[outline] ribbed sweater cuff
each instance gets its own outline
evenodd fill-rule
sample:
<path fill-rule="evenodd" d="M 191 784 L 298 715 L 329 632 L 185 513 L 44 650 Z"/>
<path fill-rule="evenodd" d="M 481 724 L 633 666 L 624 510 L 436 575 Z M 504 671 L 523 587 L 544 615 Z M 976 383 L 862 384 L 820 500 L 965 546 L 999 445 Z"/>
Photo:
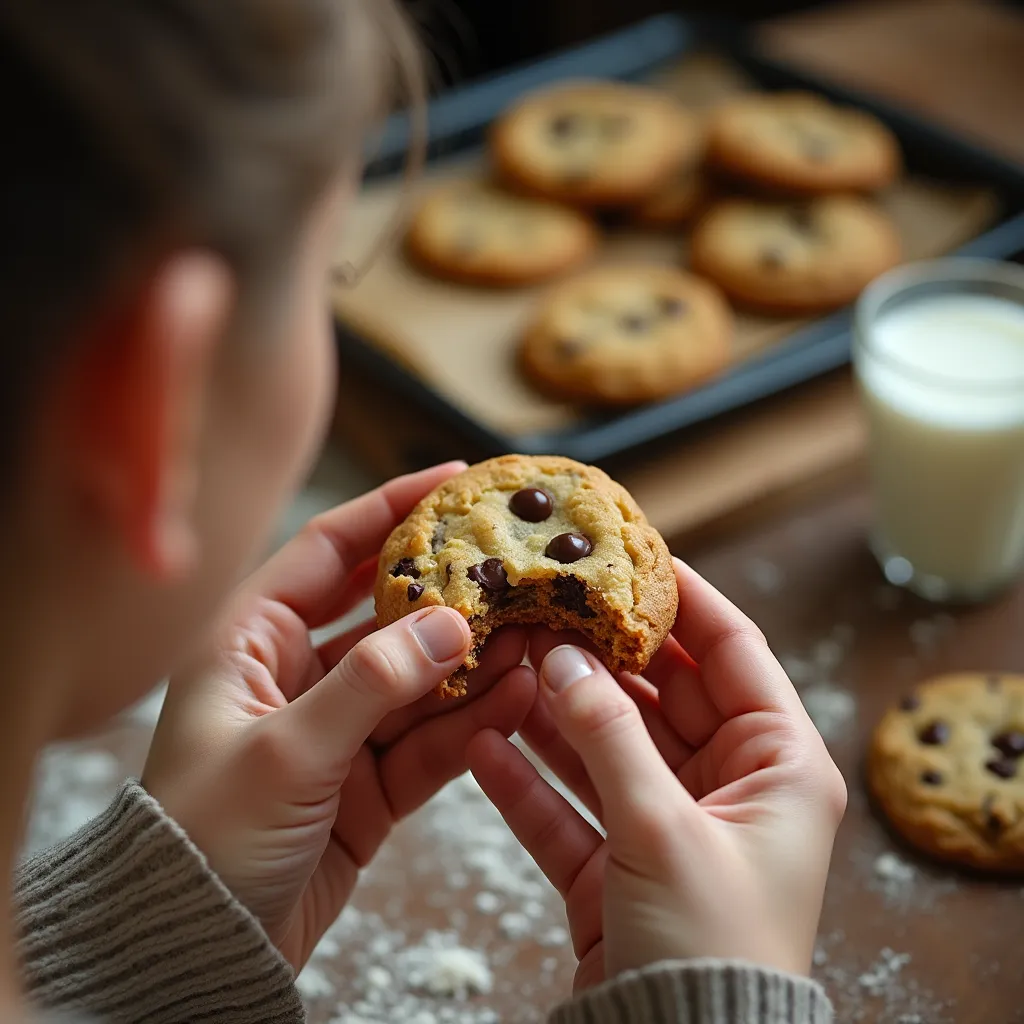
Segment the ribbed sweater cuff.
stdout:
<path fill-rule="evenodd" d="M 821 987 L 809 979 L 761 968 L 743 962 L 708 959 L 657 963 L 641 970 L 626 972 L 555 1009 L 548 1024 L 832 1024 L 833 1008 Z"/>
<path fill-rule="evenodd" d="M 295 1024 L 305 1019 L 290 966 L 268 940 L 255 918 L 229 894 L 183 831 L 137 783 L 124 784 L 110 808 L 64 842 L 25 861 L 15 878 L 15 901 L 18 906 L 24 981 L 29 998 L 42 1009 L 89 1014 L 112 1024 L 206 1022 L 242 1024 Z"/>

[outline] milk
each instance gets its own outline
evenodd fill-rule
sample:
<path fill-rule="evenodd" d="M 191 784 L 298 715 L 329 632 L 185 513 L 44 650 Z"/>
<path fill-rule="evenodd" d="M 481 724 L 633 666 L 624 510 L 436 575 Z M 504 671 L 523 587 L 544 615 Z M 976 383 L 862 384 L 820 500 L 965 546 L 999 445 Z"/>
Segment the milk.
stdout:
<path fill-rule="evenodd" d="M 857 368 L 868 417 L 876 515 L 876 547 L 889 574 L 914 579 L 926 596 L 969 599 L 982 597 L 1009 581 L 1024 564 L 1024 304 L 991 295 L 952 291 L 913 298 L 882 312 L 865 328 L 857 351 Z"/>

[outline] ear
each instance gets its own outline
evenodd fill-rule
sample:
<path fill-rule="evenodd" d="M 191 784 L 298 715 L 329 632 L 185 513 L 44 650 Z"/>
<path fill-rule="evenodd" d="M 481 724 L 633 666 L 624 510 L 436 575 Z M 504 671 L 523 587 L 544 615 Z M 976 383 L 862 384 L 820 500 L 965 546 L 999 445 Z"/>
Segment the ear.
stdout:
<path fill-rule="evenodd" d="M 65 448 L 74 460 L 76 478 L 90 507 L 111 527 L 140 570 L 165 581 L 186 575 L 199 554 L 194 508 L 199 476 L 203 420 L 217 349 L 222 343 L 232 305 L 233 279 L 224 261 L 204 252 L 183 252 L 160 264 L 127 305 L 95 324 L 70 381 L 72 400 Z"/>

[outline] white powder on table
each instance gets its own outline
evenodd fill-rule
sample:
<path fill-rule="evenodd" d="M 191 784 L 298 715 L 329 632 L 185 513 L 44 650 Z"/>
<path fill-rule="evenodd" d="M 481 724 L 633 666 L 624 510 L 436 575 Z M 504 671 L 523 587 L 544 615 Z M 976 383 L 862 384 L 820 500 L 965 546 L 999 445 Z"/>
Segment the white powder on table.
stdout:
<path fill-rule="evenodd" d="M 856 701 L 850 692 L 830 683 L 819 683 L 804 690 L 800 694 L 809 716 L 821 735 L 826 741 L 835 739 L 845 732 L 856 714 Z"/>

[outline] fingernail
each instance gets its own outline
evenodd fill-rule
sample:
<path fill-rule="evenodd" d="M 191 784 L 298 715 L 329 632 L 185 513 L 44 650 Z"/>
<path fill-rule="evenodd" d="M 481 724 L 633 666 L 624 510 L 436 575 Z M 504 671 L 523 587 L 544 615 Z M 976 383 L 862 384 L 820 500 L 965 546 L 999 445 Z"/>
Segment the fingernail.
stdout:
<path fill-rule="evenodd" d="M 442 663 L 449 660 L 461 652 L 464 646 L 464 633 L 457 619 L 446 611 L 438 608 L 428 612 L 412 624 L 411 631 L 425 653 L 434 663 Z"/>
<path fill-rule="evenodd" d="M 551 651 L 543 661 L 541 675 L 546 686 L 555 693 L 561 692 L 580 679 L 592 674 L 594 670 L 587 658 L 577 648 L 570 646 L 562 646 Z"/>

